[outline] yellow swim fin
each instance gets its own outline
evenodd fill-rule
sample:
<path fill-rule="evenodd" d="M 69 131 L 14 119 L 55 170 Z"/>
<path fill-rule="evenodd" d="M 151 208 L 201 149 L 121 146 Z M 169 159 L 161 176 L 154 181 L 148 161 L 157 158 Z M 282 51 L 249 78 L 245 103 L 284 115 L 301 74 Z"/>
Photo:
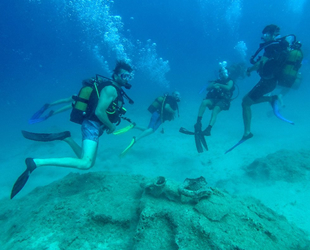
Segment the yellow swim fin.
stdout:
<path fill-rule="evenodd" d="M 135 123 L 131 123 L 131 124 L 125 127 L 114 132 L 112 133 L 115 135 L 123 134 L 124 133 L 128 131 L 134 127 L 135 125 Z"/>
<path fill-rule="evenodd" d="M 136 142 L 136 138 L 134 136 L 132 140 L 130 143 L 127 147 L 127 149 L 126 147 L 120 155 L 120 157 L 124 157 L 126 154 L 133 146 Z"/>

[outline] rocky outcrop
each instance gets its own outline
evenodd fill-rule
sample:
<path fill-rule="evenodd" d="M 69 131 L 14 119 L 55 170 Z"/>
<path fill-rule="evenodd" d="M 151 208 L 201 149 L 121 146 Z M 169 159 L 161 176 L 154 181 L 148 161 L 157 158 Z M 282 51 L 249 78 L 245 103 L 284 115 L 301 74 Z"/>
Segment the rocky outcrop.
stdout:
<path fill-rule="evenodd" d="M 271 154 L 270 154 L 265 157 L 254 160 L 253 162 L 244 168 L 246 175 L 253 179 L 261 181 L 278 181 L 295 182 L 304 181 L 309 179 L 310 171 L 310 151 L 304 150 L 298 151 L 280 150 L 276 152 Z"/>
<path fill-rule="evenodd" d="M 0 220 L 2 232 L 0 236 L 1 249 L 64 249 L 68 250 L 73 249 L 131 249 L 135 250 L 150 249 L 186 249 L 190 250 L 225 249 L 263 249 L 267 250 L 304 249 L 310 249 L 310 244 L 305 233 L 287 222 L 285 218 L 278 215 L 254 199 L 239 199 L 221 191 L 205 185 L 190 185 L 188 181 L 184 183 L 177 183 L 162 177 L 153 180 L 142 176 L 118 175 L 112 175 L 100 173 L 70 174 L 61 180 L 44 187 L 37 188 L 26 197 L 14 200 L 1 200 L 0 205 Z M 160 186 L 161 190 L 157 191 L 155 186 Z"/>

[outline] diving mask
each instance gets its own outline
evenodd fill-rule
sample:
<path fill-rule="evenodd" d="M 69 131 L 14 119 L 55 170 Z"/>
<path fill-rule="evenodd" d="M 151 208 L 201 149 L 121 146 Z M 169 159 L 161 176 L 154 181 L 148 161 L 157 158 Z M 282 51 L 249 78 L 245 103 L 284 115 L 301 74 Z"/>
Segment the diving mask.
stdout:
<path fill-rule="evenodd" d="M 124 80 L 129 81 L 133 79 L 134 75 L 133 73 L 124 73 L 120 74 L 121 79 Z"/>

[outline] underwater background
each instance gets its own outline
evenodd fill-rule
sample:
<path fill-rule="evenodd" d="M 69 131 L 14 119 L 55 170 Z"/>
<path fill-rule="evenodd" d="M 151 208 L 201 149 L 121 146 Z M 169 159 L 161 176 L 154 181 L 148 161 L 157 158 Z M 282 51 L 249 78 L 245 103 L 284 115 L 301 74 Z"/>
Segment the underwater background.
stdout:
<path fill-rule="evenodd" d="M 116 61 L 122 59 L 128 61 L 135 68 L 135 77 L 132 82 L 132 88 L 126 92 L 136 103 L 132 106 L 127 104 L 127 116 L 142 126 L 146 126 L 150 118 L 147 108 L 157 96 L 177 90 L 181 92 L 180 117 L 173 122 L 165 124 L 165 134 L 157 133 L 136 146 L 125 160 L 118 158 L 119 153 L 127 146 L 135 132 L 131 131 L 120 137 L 102 135 L 100 143 L 97 164 L 91 171 L 112 171 L 129 174 L 139 174 L 151 176 L 163 175 L 180 182 L 186 178 L 204 176 L 210 185 L 225 189 L 233 193 L 252 195 L 262 200 L 265 204 L 288 218 L 310 233 L 310 212 L 309 182 L 290 182 L 270 180 L 266 183 L 243 183 L 242 175 L 244 166 L 259 158 L 280 150 L 309 150 L 309 131 L 309 46 L 310 0 L 260 0 L 144 0 L 15 0 L 0 2 L 0 43 L 1 77 L 0 102 L 1 108 L 0 197 L 7 200 L 14 182 L 25 168 L 24 161 L 25 157 L 62 157 L 74 154 L 66 146 L 59 143 L 42 144 L 26 141 L 20 133 L 21 129 L 37 132 L 48 132 L 70 130 L 74 138 L 80 141 L 80 127 L 69 122 L 69 111 L 37 124 L 28 125 L 28 120 L 42 105 L 78 93 L 82 80 L 98 74 L 110 76 Z M 294 121 L 296 125 L 292 126 L 272 116 L 270 105 L 262 104 L 253 106 L 253 139 L 227 155 L 223 153 L 242 137 L 243 129 L 241 101 L 243 96 L 260 80 L 255 72 L 248 78 L 238 80 L 238 91 L 229 111 L 220 113 L 212 135 L 208 140 L 209 151 L 199 155 L 196 151 L 193 138 L 179 133 L 178 129 L 182 126 L 192 130 L 196 120 L 199 106 L 206 93 L 198 94 L 209 80 L 217 79 L 219 63 L 225 60 L 229 65 L 242 62 L 250 66 L 249 60 L 258 48 L 263 28 L 269 24 L 277 24 L 281 29 L 281 35 L 295 34 L 302 45 L 304 59 L 301 69 L 302 81 L 298 90 L 292 89 L 285 97 L 286 106 L 283 115 Z M 49 167 L 33 175 L 19 196 L 24 196 L 36 187 L 54 181 L 75 170 Z M 207 126 L 210 115 L 208 109 L 204 115 L 203 125 Z"/>

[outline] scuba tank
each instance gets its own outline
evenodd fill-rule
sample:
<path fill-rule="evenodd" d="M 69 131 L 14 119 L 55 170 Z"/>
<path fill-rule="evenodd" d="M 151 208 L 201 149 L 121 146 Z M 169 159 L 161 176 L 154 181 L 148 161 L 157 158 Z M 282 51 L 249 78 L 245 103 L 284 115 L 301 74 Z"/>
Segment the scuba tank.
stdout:
<path fill-rule="evenodd" d="M 299 69 L 300 69 L 303 58 L 303 54 L 301 50 L 300 51 L 301 46 L 301 42 L 296 42 L 291 46 L 291 50 L 288 53 L 287 57 L 280 76 L 278 84 L 285 87 L 291 88 L 297 78 Z"/>
<path fill-rule="evenodd" d="M 169 120 L 170 122 L 175 117 L 169 118 L 169 112 L 165 112 L 165 105 L 168 97 L 170 101 L 170 99 L 171 97 L 175 98 L 173 93 L 172 97 L 167 93 L 162 96 L 156 98 L 153 102 L 148 108 L 147 110 L 152 114 L 157 111 L 160 115 L 161 121 L 161 123 L 164 123 L 164 121 Z M 175 99 L 176 105 L 176 109 L 178 113 L 178 116 L 180 116 L 179 113 L 179 109 L 177 103 L 180 100 Z"/>
<path fill-rule="evenodd" d="M 151 113 L 153 114 L 155 111 L 159 111 L 161 112 L 163 104 L 167 96 L 168 95 L 163 95 L 165 96 L 161 96 L 155 99 L 151 105 L 149 106 L 147 110 Z"/>
<path fill-rule="evenodd" d="M 72 111 L 70 115 L 70 121 L 81 125 L 85 117 L 86 118 L 90 111 L 88 105 L 89 100 L 91 95 L 95 88 L 97 89 L 98 84 L 94 78 L 90 78 L 92 79 L 85 80 L 82 82 L 83 86 L 80 90 L 77 96 L 71 96 L 74 101 L 72 105 Z M 98 99 L 99 97 L 99 93 L 97 93 L 98 95 Z"/>

